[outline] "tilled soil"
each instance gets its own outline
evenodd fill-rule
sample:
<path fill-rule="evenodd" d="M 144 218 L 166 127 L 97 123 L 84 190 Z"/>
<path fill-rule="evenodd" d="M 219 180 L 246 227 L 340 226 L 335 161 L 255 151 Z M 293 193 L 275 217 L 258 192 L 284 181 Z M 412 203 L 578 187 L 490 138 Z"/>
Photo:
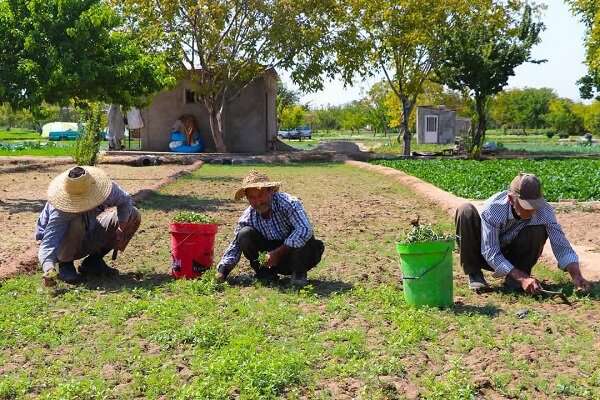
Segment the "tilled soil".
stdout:
<path fill-rule="evenodd" d="M 46 201 L 46 192 L 49 182 L 57 175 L 74 164 L 54 165 L 33 170 L 18 172 L 0 172 L 0 238 L 0 278 L 8 262 L 27 251 L 31 252 L 34 241 L 34 232 L 37 218 Z M 102 165 L 101 167 L 119 184 L 127 191 L 132 193 L 148 187 L 154 183 L 179 171 L 184 167 L 180 165 L 170 165 L 143 167 L 135 167 L 120 165 Z"/>

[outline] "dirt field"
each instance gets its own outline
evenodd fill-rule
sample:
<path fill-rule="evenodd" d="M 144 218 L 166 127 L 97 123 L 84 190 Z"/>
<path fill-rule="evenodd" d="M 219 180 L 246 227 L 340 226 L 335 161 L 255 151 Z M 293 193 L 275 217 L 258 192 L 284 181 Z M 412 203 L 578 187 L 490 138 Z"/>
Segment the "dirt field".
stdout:
<path fill-rule="evenodd" d="M 4 173 L 0 171 L 0 238 L 0 276 L 5 265 L 17 255 L 23 254 L 34 242 L 33 236 L 37 218 L 46 201 L 46 193 L 47 187 L 52 178 L 72 165 L 58 165 L 32 171 Z M 101 167 L 127 191 L 131 193 L 150 186 L 154 183 L 175 173 L 184 167 L 180 165 L 169 165 L 146 167 L 133 167 L 121 165 L 102 165 Z"/>

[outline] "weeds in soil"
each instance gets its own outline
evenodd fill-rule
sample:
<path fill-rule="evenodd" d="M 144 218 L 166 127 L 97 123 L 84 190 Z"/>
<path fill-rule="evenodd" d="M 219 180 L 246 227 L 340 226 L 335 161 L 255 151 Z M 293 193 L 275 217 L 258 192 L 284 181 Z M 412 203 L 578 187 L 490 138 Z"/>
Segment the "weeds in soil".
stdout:
<path fill-rule="evenodd" d="M 398 242 L 402 244 L 408 244 L 423 243 L 435 241 L 442 241 L 455 240 L 456 235 L 444 233 L 439 228 L 435 227 L 430 224 L 414 224 L 411 229 L 403 234 L 398 238 Z"/>

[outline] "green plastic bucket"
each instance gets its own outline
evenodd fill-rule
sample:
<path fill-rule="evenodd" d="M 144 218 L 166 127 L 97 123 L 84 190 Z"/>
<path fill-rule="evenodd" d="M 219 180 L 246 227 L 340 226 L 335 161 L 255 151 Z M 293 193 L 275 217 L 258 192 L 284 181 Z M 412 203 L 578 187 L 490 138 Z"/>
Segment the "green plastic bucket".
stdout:
<path fill-rule="evenodd" d="M 454 240 L 440 241 L 410 244 L 397 243 L 396 248 L 400 258 L 403 280 L 403 290 L 407 304 L 418 306 L 448 307 L 453 305 L 453 281 L 452 266 L 453 262 L 452 253 L 454 246 Z"/>

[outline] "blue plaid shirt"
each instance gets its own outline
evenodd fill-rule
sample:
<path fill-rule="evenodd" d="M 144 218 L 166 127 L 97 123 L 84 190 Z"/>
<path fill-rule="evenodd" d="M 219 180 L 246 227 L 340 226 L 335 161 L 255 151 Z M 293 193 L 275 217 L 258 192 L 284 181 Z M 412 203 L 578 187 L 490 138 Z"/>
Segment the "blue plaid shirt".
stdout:
<path fill-rule="evenodd" d="M 495 276 L 506 276 L 514 267 L 502 254 L 501 249 L 515 239 L 519 232 L 527 226 L 540 225 L 545 225 L 553 252 L 558 262 L 559 268 L 564 269 L 571 263 L 578 262 L 578 258 L 557 221 L 553 208 L 547 203 L 536 211 L 530 219 L 518 219 L 514 217 L 508 198 L 508 191 L 503 191 L 493 196 L 487 201 L 481 214 L 482 230 L 481 253 L 488 263 L 495 271 Z"/>
<path fill-rule="evenodd" d="M 245 210 L 239 220 L 234 232 L 234 238 L 225 252 L 218 266 L 219 270 L 224 269 L 230 269 L 238 263 L 242 253 L 241 249 L 237 240 L 238 233 L 244 227 L 248 226 L 254 228 L 268 240 L 281 240 L 287 247 L 298 248 L 303 247 L 313 235 L 313 229 L 308 217 L 300 200 L 286 193 L 276 192 L 273 196 L 271 218 L 265 219 L 255 210 L 250 206 Z"/>

